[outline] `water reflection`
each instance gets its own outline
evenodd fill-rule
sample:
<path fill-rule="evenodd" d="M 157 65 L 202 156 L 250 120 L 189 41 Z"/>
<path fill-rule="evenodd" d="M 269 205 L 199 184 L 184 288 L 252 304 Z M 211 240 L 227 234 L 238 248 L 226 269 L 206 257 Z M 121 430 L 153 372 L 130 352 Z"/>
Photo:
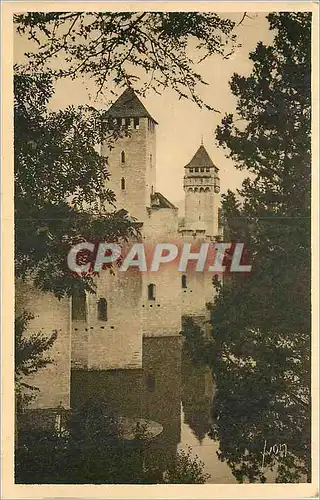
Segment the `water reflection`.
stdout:
<path fill-rule="evenodd" d="M 254 412 L 250 421 L 250 434 L 242 434 L 243 424 L 233 406 L 225 419 L 213 421 L 216 391 L 209 369 L 203 366 L 194 365 L 183 347 L 182 338 L 178 337 L 144 338 L 142 370 L 87 371 L 77 370 L 72 371 L 71 396 L 72 411 L 66 416 L 67 440 L 65 445 L 53 437 L 52 422 L 57 410 L 44 410 L 37 414 L 25 412 L 31 422 L 20 427 L 20 444 L 17 462 L 18 482 L 61 483 L 163 483 L 167 471 L 174 470 L 167 482 L 203 482 L 206 476 L 208 483 L 228 484 L 238 482 L 232 472 L 246 461 L 255 473 L 261 469 L 262 449 L 256 447 L 262 430 L 260 413 Z M 119 421 L 128 424 L 141 422 L 156 430 L 151 439 L 129 441 L 119 437 Z M 277 464 L 272 470 L 264 471 L 267 482 L 275 482 L 277 474 Z M 203 471 L 190 467 L 190 461 L 197 457 L 203 462 Z M 217 456 L 221 452 L 231 458 L 230 466 Z M 182 454 L 181 470 L 176 469 L 177 457 Z M 245 405 L 245 399 L 241 393 L 236 393 L 238 399 Z M 286 468 L 284 476 L 288 482 L 293 476 L 288 475 Z M 34 435 L 34 422 L 40 433 Z M 251 456 L 245 456 L 248 447 L 251 448 Z M 283 459 L 280 466 L 286 466 Z M 183 461 L 187 453 L 188 459 Z"/>
<path fill-rule="evenodd" d="M 183 348 L 181 337 L 165 337 L 163 338 L 145 338 L 143 346 L 143 365 L 142 370 L 87 371 L 73 371 L 72 376 L 71 404 L 73 409 L 79 409 L 92 404 L 104 404 L 110 414 L 116 417 L 143 418 L 160 423 L 163 427 L 163 432 L 149 444 L 145 454 L 145 459 L 150 465 L 155 463 L 163 469 L 171 463 L 179 450 L 189 450 L 193 457 L 199 457 L 204 463 L 205 472 L 209 474 L 208 482 L 213 483 L 221 482 L 234 484 L 236 481 L 227 465 L 220 462 L 217 456 L 218 443 L 209 438 L 211 405 L 214 392 L 214 387 L 209 370 L 204 367 L 194 365 Z"/>
<path fill-rule="evenodd" d="M 208 435 L 211 428 L 212 403 L 215 392 L 215 388 L 210 370 L 203 366 L 196 365 L 192 362 L 185 349 L 182 349 L 182 358 L 181 375 L 182 379 L 181 426 L 181 438 L 178 449 L 183 450 L 190 448 L 193 456 L 197 456 L 204 464 L 204 473 L 208 474 L 208 483 L 235 484 L 237 482 L 230 469 L 226 463 L 222 463 L 218 458 L 217 453 L 219 449 L 219 442 L 211 439 Z"/>
<path fill-rule="evenodd" d="M 101 404 L 107 408 L 108 413 L 114 417 L 142 418 L 160 423 L 163 427 L 162 433 L 151 442 L 147 451 L 147 463 L 157 463 L 158 467 L 164 469 L 167 464 L 174 459 L 181 436 L 181 339 L 177 337 L 169 337 L 165 338 L 145 338 L 143 349 L 143 370 L 84 371 L 73 371 L 72 376 L 71 406 L 75 410 L 80 410 L 88 405 Z"/>
<path fill-rule="evenodd" d="M 184 349 L 182 351 L 182 369 L 181 373 L 182 381 L 182 402 L 184 417 L 184 423 L 188 425 L 201 445 L 210 428 L 210 411 L 214 389 L 211 375 L 208 369 L 202 366 L 195 366 Z"/>

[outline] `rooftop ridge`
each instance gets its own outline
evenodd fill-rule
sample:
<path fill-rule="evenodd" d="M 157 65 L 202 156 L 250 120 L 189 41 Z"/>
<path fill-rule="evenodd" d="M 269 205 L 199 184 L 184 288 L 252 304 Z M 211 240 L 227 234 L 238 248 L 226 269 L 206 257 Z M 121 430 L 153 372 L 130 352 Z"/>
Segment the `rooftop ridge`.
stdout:
<path fill-rule="evenodd" d="M 126 89 L 116 100 L 109 108 L 106 113 L 108 117 L 117 118 L 124 118 L 145 117 L 149 118 L 157 124 L 156 120 L 152 117 L 136 94 L 132 87 L 127 87 Z"/>
<path fill-rule="evenodd" d="M 192 158 L 189 163 L 186 164 L 184 168 L 204 167 L 209 168 L 217 168 L 213 163 L 208 153 L 203 144 L 202 143 Z"/>
<path fill-rule="evenodd" d="M 169 201 L 163 194 L 159 192 L 155 192 L 155 193 L 151 195 L 151 202 L 153 207 L 165 208 L 169 208 L 173 209 L 178 210 L 176 206 Z"/>

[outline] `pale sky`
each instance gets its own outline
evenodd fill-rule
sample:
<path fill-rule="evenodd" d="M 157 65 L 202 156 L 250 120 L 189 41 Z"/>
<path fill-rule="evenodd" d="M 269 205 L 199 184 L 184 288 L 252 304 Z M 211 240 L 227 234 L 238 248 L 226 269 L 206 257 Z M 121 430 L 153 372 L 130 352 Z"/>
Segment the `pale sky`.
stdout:
<path fill-rule="evenodd" d="M 215 165 L 220 168 L 221 188 L 222 194 L 229 188 L 233 190 L 239 187 L 246 174 L 235 169 L 231 160 L 227 159 L 225 151 L 217 146 L 214 136 L 214 131 L 225 112 L 234 112 L 236 101 L 230 90 L 228 83 L 234 72 L 244 75 L 250 74 L 251 64 L 248 58 L 249 52 L 253 50 L 259 40 L 268 44 L 272 42 L 273 34 L 269 29 L 265 13 L 249 13 L 252 19 L 245 19 L 243 23 L 236 31 L 238 35 L 238 41 L 241 45 L 229 59 L 224 60 L 218 55 L 208 58 L 200 65 L 196 69 L 210 85 L 198 87 L 201 98 L 216 109 L 220 110 L 222 114 L 201 110 L 194 102 L 183 100 L 178 101 L 178 96 L 170 89 L 163 92 L 161 96 L 151 92 L 146 99 L 141 99 L 145 106 L 158 123 L 157 130 L 157 190 L 182 209 L 182 201 L 184 197 L 183 186 L 184 166 L 192 157 L 200 145 L 202 135 L 205 146 Z M 56 92 L 51 103 L 52 109 L 62 109 L 69 105 L 94 104 L 89 95 L 89 91 L 94 88 L 91 81 L 73 80 L 61 80 L 56 86 Z M 23 53 L 31 48 L 26 38 L 15 35 L 15 62 L 23 63 Z M 236 21 L 240 21 L 243 12 L 226 14 L 220 13 L 224 17 L 230 17 Z M 100 99 L 95 105 L 100 108 L 104 105 Z"/>

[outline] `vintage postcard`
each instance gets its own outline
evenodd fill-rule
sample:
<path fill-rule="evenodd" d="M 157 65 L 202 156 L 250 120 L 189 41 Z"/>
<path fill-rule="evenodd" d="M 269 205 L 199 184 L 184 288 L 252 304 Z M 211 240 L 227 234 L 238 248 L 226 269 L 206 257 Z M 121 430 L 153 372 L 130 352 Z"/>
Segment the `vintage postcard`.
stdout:
<path fill-rule="evenodd" d="M 167 2 L 3 2 L 2 9 L 3 58 L 2 121 L 3 140 L 2 169 L 2 490 L 3 498 L 301 498 L 318 496 L 318 262 L 319 4 L 310 2 Z"/>

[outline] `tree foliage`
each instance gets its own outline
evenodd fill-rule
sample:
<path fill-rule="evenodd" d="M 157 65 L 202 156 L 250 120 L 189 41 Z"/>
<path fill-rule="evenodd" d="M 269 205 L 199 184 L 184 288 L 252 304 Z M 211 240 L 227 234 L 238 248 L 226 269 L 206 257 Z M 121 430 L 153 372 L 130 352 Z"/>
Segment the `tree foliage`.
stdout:
<path fill-rule="evenodd" d="M 158 93 L 169 87 L 175 90 L 180 98 L 191 98 L 202 107 L 204 103 L 197 91 L 197 84 L 206 83 L 196 69 L 196 63 L 216 53 L 228 58 L 235 48 L 234 22 L 213 13 L 189 12 L 53 12 L 43 13 L 31 12 L 29 13 L 16 15 L 15 20 L 18 32 L 22 34 L 26 33 L 29 39 L 35 42 L 35 50 L 28 53 L 30 69 L 38 71 L 40 68 L 49 69 L 54 76 L 75 78 L 87 74 L 94 79 L 97 86 L 97 92 L 110 91 L 111 84 L 120 85 L 134 85 L 136 90 L 143 94 L 150 88 Z M 196 50 L 190 50 L 190 39 L 194 39 Z M 55 60 L 63 63 L 55 64 Z"/>
<path fill-rule="evenodd" d="M 191 316 L 189 317 L 182 317 L 182 329 L 181 333 L 184 338 L 184 349 L 188 354 L 190 358 L 195 365 L 206 365 L 210 364 L 214 358 L 214 349 L 215 345 L 212 338 L 209 339 L 205 338 L 204 332 L 202 328 L 197 324 Z"/>
<path fill-rule="evenodd" d="M 185 451 L 179 450 L 172 456 L 166 456 L 166 450 L 162 450 L 139 430 L 133 440 L 126 440 L 121 437 L 122 433 L 121 425 L 117 418 L 106 414 L 103 406 L 90 404 L 88 408 L 71 412 L 61 417 L 64 422 L 60 431 L 29 431 L 20 436 L 19 447 L 16 453 L 16 460 L 15 479 L 17 483 L 38 484 L 156 484 L 181 483 L 203 484 L 209 476 L 203 472 L 204 464 L 196 457 L 192 456 L 190 450 Z"/>
<path fill-rule="evenodd" d="M 49 13 L 31 12 L 14 16 L 17 33 L 26 35 L 35 43 L 34 50 L 28 53 L 28 65 L 15 67 L 14 90 L 15 230 L 15 269 L 17 278 L 30 282 L 44 292 L 53 292 L 58 298 L 85 290 L 94 293 L 95 285 L 94 277 L 73 275 L 67 267 L 67 254 L 73 245 L 87 240 L 117 242 L 138 236 L 139 229 L 123 210 L 116 211 L 114 194 L 108 187 L 107 158 L 101 155 L 97 147 L 105 140 L 111 148 L 123 131 L 119 130 L 108 131 L 101 113 L 92 107 L 84 106 L 76 108 L 72 106 L 57 112 L 49 112 L 48 105 L 53 94 L 55 78 L 76 77 L 87 74 L 95 81 L 99 93 L 115 85 L 123 86 L 141 83 L 137 90 L 144 94 L 149 88 L 159 92 L 167 87 L 173 88 L 180 97 L 191 98 L 199 105 L 204 104 L 196 91 L 196 83 L 205 83 L 195 70 L 194 61 L 188 54 L 188 41 L 191 35 L 197 42 L 197 58 L 204 58 L 214 53 L 225 55 L 234 48 L 235 38 L 231 32 L 235 23 L 214 14 L 189 13 L 79 12 L 63 12 Z M 39 347 L 33 338 L 35 351 Z"/>
<path fill-rule="evenodd" d="M 26 311 L 24 311 L 15 318 L 15 386 L 17 402 L 19 406 L 26 404 L 34 397 L 37 387 L 26 383 L 24 378 L 53 363 L 53 359 L 46 354 L 53 344 L 57 336 L 57 332 L 53 331 L 50 336 L 44 336 L 41 332 L 33 333 L 29 336 L 25 336 L 25 332 L 27 328 L 29 321 L 33 319 L 33 315 Z"/>
<path fill-rule="evenodd" d="M 72 246 L 83 241 L 121 241 L 137 234 L 137 227 L 124 210 L 117 211 L 114 206 L 115 200 L 114 194 L 108 187 L 107 158 L 101 155 L 96 147 L 103 138 L 110 143 L 110 148 L 122 130 L 114 130 L 112 135 L 103 125 L 103 118 L 99 112 L 90 107 L 75 108 L 71 106 L 62 111 L 49 112 L 47 108 L 48 102 L 53 93 L 52 79 L 48 74 L 34 75 L 26 75 L 21 72 L 21 68 L 16 67 L 15 84 L 15 136 L 14 140 L 15 176 L 15 256 L 16 278 L 29 279 L 39 288 L 44 291 L 51 291 L 58 297 L 72 294 L 74 290 L 81 288 L 94 292 L 94 281 L 92 276 L 80 277 L 71 273 L 67 265 L 67 255 Z"/>
<path fill-rule="evenodd" d="M 237 196 L 230 191 L 223 197 L 223 210 L 230 239 L 245 242 L 252 266 L 252 273 L 243 277 L 229 276 L 224 287 L 220 288 L 212 313 L 212 319 L 216 358 L 212 366 L 217 385 L 213 414 L 214 420 L 213 437 L 220 439 L 220 458 L 227 461 L 238 480 L 265 481 L 265 471 L 262 467 L 262 454 L 265 440 L 268 447 L 285 442 L 288 448 L 287 457 L 266 456 L 265 467 L 277 467 L 277 481 L 284 482 L 300 481 L 307 476 L 310 481 L 310 343 L 311 333 L 310 310 L 310 260 L 311 96 L 310 85 L 311 63 L 311 13 L 273 13 L 268 15 L 270 29 L 276 30 L 274 44 L 269 46 L 259 43 L 250 57 L 253 63 L 252 73 L 247 77 L 234 74 L 230 87 L 237 100 L 237 114 L 225 116 L 217 130 L 217 138 L 221 146 L 227 148 L 238 169 L 247 168 L 252 176 L 245 180 Z"/>
<path fill-rule="evenodd" d="M 15 15 L 16 31 L 34 42 L 34 49 L 28 53 L 28 64 L 15 68 L 15 166 L 16 276 L 23 279 L 31 278 L 36 286 L 45 291 L 52 291 L 57 296 L 70 295 L 75 287 L 94 292 L 94 280 L 90 276 L 80 279 L 67 270 L 66 255 L 71 246 L 87 239 L 117 241 L 137 234 L 136 228 L 123 212 L 114 210 L 115 198 L 113 192 L 107 188 L 108 175 L 106 159 L 96 148 L 104 140 L 112 147 L 115 140 L 122 134 L 121 130 L 108 131 L 103 120 L 103 114 L 91 107 L 71 107 L 55 113 L 48 111 L 48 104 L 53 94 L 55 78 L 75 77 L 87 74 L 96 82 L 99 93 L 117 86 L 134 84 L 138 92 L 144 93 L 149 89 L 159 92 L 168 86 L 175 89 L 180 97 L 193 98 L 201 107 L 203 103 L 196 91 L 196 85 L 203 80 L 195 70 L 195 59 L 191 58 L 188 44 L 191 36 L 197 43 L 196 58 L 205 58 L 214 53 L 224 54 L 235 47 L 234 23 L 213 13 L 119 12 L 63 12 L 49 13 L 32 12 Z"/>

